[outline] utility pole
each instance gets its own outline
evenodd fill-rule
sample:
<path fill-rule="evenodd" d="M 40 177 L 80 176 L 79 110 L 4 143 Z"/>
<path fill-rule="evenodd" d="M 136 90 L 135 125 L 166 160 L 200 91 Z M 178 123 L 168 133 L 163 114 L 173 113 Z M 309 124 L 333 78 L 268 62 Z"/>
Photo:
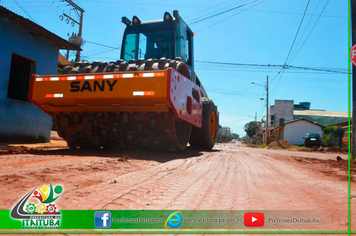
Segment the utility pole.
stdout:
<path fill-rule="evenodd" d="M 69 20 L 72 20 L 71 24 L 73 27 L 76 23 L 79 27 L 78 35 L 72 35 L 69 40 L 70 42 L 76 46 L 81 47 L 83 43 L 82 35 L 83 17 L 83 13 L 86 12 L 75 3 L 71 0 L 63 0 L 65 1 L 71 6 L 73 7 L 76 14 L 79 19 L 79 21 L 74 19 L 70 16 L 64 13 L 60 17 L 61 20 L 63 20 L 65 16 L 67 18 L 65 23 L 69 24 Z M 78 62 L 80 61 L 80 50 L 77 50 L 76 58 L 75 61 Z M 69 49 L 67 52 L 67 58 L 68 60 L 69 53 Z"/>
<path fill-rule="evenodd" d="M 255 136 L 257 140 L 257 128 L 258 130 L 257 121 L 257 112 L 255 112 Z"/>
<path fill-rule="evenodd" d="M 352 158 L 356 158 L 356 140 L 355 136 L 356 132 L 356 125 L 355 127 L 356 121 L 356 72 L 356 68 L 354 64 L 352 67 L 352 118 L 352 136 L 350 133 L 349 135 L 351 138 L 351 150 Z M 351 0 L 351 23 L 352 41 L 352 45 L 356 45 L 356 0 Z M 349 146 L 350 144 L 350 139 L 349 141 Z"/>
<path fill-rule="evenodd" d="M 266 133 L 265 138 L 266 136 L 266 141 L 264 140 L 264 136 L 263 138 L 263 142 L 265 142 L 265 144 L 268 144 L 269 134 L 269 124 L 268 126 L 269 120 L 269 79 L 267 75 L 267 78 L 266 85 L 264 86 L 260 84 L 254 83 L 256 82 L 251 82 L 251 84 L 254 84 L 265 88 L 266 90 L 266 126 L 265 124 L 266 129 Z M 255 117 L 255 122 L 257 122 L 257 113 Z M 261 121 L 261 131 L 262 129 L 262 119 Z M 262 97 L 261 100 L 264 100 Z"/>
<path fill-rule="evenodd" d="M 268 146 L 269 136 L 269 80 L 267 75 L 266 90 L 266 143 Z"/>

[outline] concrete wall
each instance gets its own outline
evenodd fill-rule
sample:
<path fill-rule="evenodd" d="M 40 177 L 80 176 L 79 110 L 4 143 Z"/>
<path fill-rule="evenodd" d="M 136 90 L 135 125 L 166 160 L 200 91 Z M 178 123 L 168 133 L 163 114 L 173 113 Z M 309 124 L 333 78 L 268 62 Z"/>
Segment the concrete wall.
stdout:
<path fill-rule="evenodd" d="M 318 133 L 322 138 L 322 128 L 319 126 L 303 120 L 299 121 L 297 121 L 292 123 L 286 124 L 284 130 L 284 140 L 288 141 L 293 144 L 296 145 L 304 145 L 304 141 L 303 137 L 305 137 L 307 133 Z"/>
<path fill-rule="evenodd" d="M 0 67 L 0 141 L 28 142 L 49 141 L 52 118 L 46 114 L 29 102 L 25 102 L 9 99 L 7 97 L 12 52 L 32 60 L 36 61 L 36 74 L 56 74 L 57 70 L 59 50 L 54 45 L 47 41 L 32 36 L 26 31 L 21 28 L 16 26 L 9 22 L 0 20 L 0 56 L 1 60 Z"/>
<path fill-rule="evenodd" d="M 275 104 L 274 105 L 270 107 L 270 113 L 271 117 L 273 114 L 275 117 L 274 123 L 273 126 L 276 127 L 276 126 L 278 122 L 277 122 L 280 118 L 284 118 L 285 119 L 285 123 L 288 122 L 293 121 L 293 115 L 294 105 L 294 101 L 292 100 L 275 100 Z"/>

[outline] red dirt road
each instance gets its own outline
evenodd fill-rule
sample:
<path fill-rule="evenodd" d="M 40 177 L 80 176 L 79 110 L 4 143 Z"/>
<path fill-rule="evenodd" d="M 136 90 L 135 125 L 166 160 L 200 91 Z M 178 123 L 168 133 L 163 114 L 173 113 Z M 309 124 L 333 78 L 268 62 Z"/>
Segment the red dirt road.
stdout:
<path fill-rule="evenodd" d="M 322 230 L 347 230 L 347 174 L 344 161 L 336 162 L 336 156 L 346 159 L 348 155 L 297 152 L 250 148 L 232 144 L 218 144 L 213 152 L 200 152 L 189 149 L 180 154 L 131 151 L 93 151 L 71 150 L 64 148 L 53 150 L 40 149 L 31 151 L 32 154 L 0 155 L 0 199 L 0 209 L 9 209 L 32 188 L 51 183 L 64 185 L 64 193 L 55 203 L 62 209 L 157 209 L 191 210 L 196 209 L 217 210 L 328 210 L 327 216 L 331 223 L 326 225 Z M 352 186 L 355 192 L 356 186 Z"/>

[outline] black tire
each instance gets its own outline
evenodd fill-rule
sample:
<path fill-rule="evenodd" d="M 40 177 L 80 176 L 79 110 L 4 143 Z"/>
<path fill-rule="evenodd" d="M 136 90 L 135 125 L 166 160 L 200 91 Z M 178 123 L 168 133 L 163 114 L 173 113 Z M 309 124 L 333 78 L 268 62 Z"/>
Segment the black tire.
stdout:
<path fill-rule="evenodd" d="M 73 142 L 67 142 L 67 146 L 72 150 L 75 150 L 78 146 L 79 145 Z"/>
<path fill-rule="evenodd" d="M 193 127 L 189 143 L 191 147 L 199 149 L 210 150 L 213 148 L 217 139 L 219 126 L 219 115 L 217 109 L 217 107 L 211 99 L 203 97 L 202 100 L 203 105 L 202 112 L 202 126 L 201 128 Z M 214 134 L 211 133 L 210 126 L 210 116 L 213 112 L 215 116 L 215 130 Z"/>

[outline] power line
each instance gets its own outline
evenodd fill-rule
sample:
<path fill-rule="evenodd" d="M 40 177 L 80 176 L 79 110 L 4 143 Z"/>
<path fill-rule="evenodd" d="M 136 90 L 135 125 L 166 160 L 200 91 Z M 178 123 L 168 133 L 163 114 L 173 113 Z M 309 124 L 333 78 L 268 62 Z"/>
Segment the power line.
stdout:
<path fill-rule="evenodd" d="M 329 2 L 329 0 L 327 0 L 327 1 L 324 6 L 324 7 L 318 17 L 316 21 L 306 38 L 299 49 L 298 50 L 293 57 L 290 62 L 293 61 L 298 54 L 301 50 L 306 42 L 309 38 L 314 29 L 321 17 L 325 9 Z"/>
<path fill-rule="evenodd" d="M 109 0 L 110 1 L 96 0 L 88 0 L 84 1 L 87 3 L 91 2 L 96 3 L 105 3 L 118 4 L 123 5 L 121 4 L 135 5 L 139 5 L 158 6 L 164 7 L 185 8 L 203 8 L 216 9 L 216 7 L 210 7 L 198 5 L 188 5 L 170 4 L 163 4 L 147 2 L 147 3 L 140 1 L 142 2 L 131 2 L 127 1 L 125 2 L 121 2 Z"/>
<path fill-rule="evenodd" d="M 214 6 L 210 8 L 207 8 L 203 10 L 190 15 L 183 17 L 186 19 L 190 18 L 191 16 L 195 16 L 201 14 L 199 13 L 205 12 L 211 9 L 212 8 L 216 10 L 216 9 L 220 9 L 217 7 L 224 5 L 224 4 L 232 1 L 233 0 L 228 0 L 226 1 L 225 1 Z M 197 17 L 192 20 L 200 19 L 199 18 L 199 17 Z M 241 0 L 237 1 L 239 2 Z"/>
<path fill-rule="evenodd" d="M 308 67 L 302 67 L 298 66 L 286 65 L 290 68 L 293 68 L 306 70 L 321 71 L 332 73 L 348 74 L 348 72 L 344 71 L 340 71 L 325 69 L 314 68 Z"/>
<path fill-rule="evenodd" d="M 259 88 L 256 86 L 252 86 L 249 88 L 238 91 L 234 90 L 228 90 L 214 87 L 214 88 L 209 87 L 205 87 L 205 89 L 210 90 L 214 90 L 214 91 L 227 93 L 235 95 L 236 94 L 240 94 L 245 95 L 243 94 L 247 92 L 247 91 L 256 89 L 256 87 Z M 253 95 L 260 96 L 260 93 L 249 93 L 249 95 Z"/>
<path fill-rule="evenodd" d="M 255 0 L 250 2 L 237 6 L 234 7 L 223 11 L 209 16 L 203 18 L 189 23 L 190 25 L 195 24 L 208 19 L 218 16 L 223 14 L 237 9 L 250 4 L 255 2 L 259 0 Z"/>
<path fill-rule="evenodd" d="M 227 92 L 219 91 L 208 89 L 206 90 L 209 92 L 213 92 L 223 94 L 237 96 L 245 97 L 250 98 L 258 98 L 260 97 L 256 97 L 244 95 L 236 93 Z"/>
<path fill-rule="evenodd" d="M 281 65 L 265 64 L 243 63 L 226 62 L 209 61 L 203 60 L 195 60 L 195 62 L 198 62 L 212 64 L 221 64 L 225 65 L 242 66 L 246 66 L 263 67 L 280 67 L 284 65 Z"/>
<path fill-rule="evenodd" d="M 215 61 L 211 61 L 211 63 L 210 64 L 206 63 L 203 63 L 199 61 L 195 61 L 197 67 L 208 69 L 211 68 L 221 68 L 221 65 L 218 64 L 214 65 L 215 63 Z M 246 63 L 244 64 L 248 64 L 245 66 L 243 65 L 244 63 L 241 63 L 242 65 L 234 65 L 222 64 L 223 68 L 225 68 L 227 70 L 240 70 L 234 68 L 249 68 L 250 70 L 250 66 L 247 66 L 250 64 L 255 65 L 252 63 Z M 333 70 L 339 72 L 346 72 L 347 74 L 347 68 L 337 67 L 323 67 L 317 66 L 319 67 L 315 67 L 309 66 L 311 67 L 304 67 L 307 68 L 313 68 L 323 70 Z M 277 66 L 282 66 L 284 65 L 270 64 L 257 64 L 256 62 L 256 65 L 270 65 L 269 68 L 265 66 L 261 66 L 261 68 L 257 67 L 253 68 L 255 70 L 267 70 L 265 69 L 274 70 L 278 70 L 280 67 Z M 286 65 L 286 68 L 288 68 L 288 66 L 294 66 L 292 65 Z M 275 67 L 271 66 L 273 65 L 278 65 Z M 232 62 L 225 62 L 228 63 L 234 63 Z M 236 63 L 236 64 L 240 64 L 240 63 Z"/>
<path fill-rule="evenodd" d="M 261 12 L 270 13 L 279 14 L 296 15 L 302 15 L 302 13 L 290 12 L 277 11 L 261 10 L 249 10 L 247 11 L 257 12 Z M 344 16 L 330 15 L 322 15 L 321 17 L 336 18 L 343 19 L 347 19 L 349 18 Z M 315 15 L 311 14 L 306 14 L 306 16 L 312 16 L 312 17 Z"/>
<path fill-rule="evenodd" d="M 238 0 L 236 1 L 235 1 L 231 4 L 226 5 L 223 7 L 220 6 L 230 1 L 228 1 L 224 2 L 215 6 L 213 12 L 210 12 L 194 18 L 191 20 L 188 21 L 194 21 L 199 20 L 203 18 L 219 12 L 220 11 L 226 10 L 238 5 L 238 4 L 242 4 L 251 0 Z M 207 9 L 205 10 L 210 10 L 208 9 Z M 200 13 L 199 11 L 198 13 Z M 196 13 L 195 15 L 197 15 Z"/>
<path fill-rule="evenodd" d="M 219 72 L 216 74 L 222 74 L 225 72 L 253 72 L 257 74 L 258 73 L 271 73 L 277 72 L 274 68 L 268 68 L 271 70 L 263 70 L 262 68 L 250 69 L 240 68 L 242 69 L 238 69 L 224 68 L 223 71 L 221 67 L 208 67 L 210 68 L 200 67 L 198 66 L 194 68 L 197 70 L 201 70 L 202 72 L 207 71 L 210 73 Z M 332 70 L 328 72 L 325 72 L 322 68 L 320 72 L 318 68 L 316 72 L 314 69 L 311 69 L 290 70 L 284 69 L 285 73 L 294 74 L 318 74 L 322 75 L 347 74 L 347 72 L 345 71 L 337 71 L 333 72 Z M 292 68 L 287 68 L 290 69 Z"/>
<path fill-rule="evenodd" d="M 108 45 L 103 44 L 90 41 L 86 40 L 85 39 L 85 43 L 88 43 L 100 46 L 109 48 L 117 50 L 121 50 L 121 48 L 120 47 L 116 47 Z"/>
<path fill-rule="evenodd" d="M 212 64 L 217 64 L 235 66 L 240 66 L 259 67 L 279 68 L 286 69 L 291 69 L 289 68 L 296 69 L 306 70 L 319 71 L 323 72 L 334 73 L 346 74 L 349 72 L 345 71 L 341 71 L 328 69 L 324 69 L 311 67 L 305 67 L 289 65 L 283 64 L 285 65 L 271 64 L 259 64 L 247 63 L 243 63 L 223 62 L 210 61 L 202 60 L 195 60 L 196 62 Z"/>
<path fill-rule="evenodd" d="M 284 74 L 286 70 L 283 69 L 279 75 L 279 79 L 277 81 L 277 85 L 276 83 L 273 93 L 272 91 L 272 95 L 273 97 L 276 92 L 281 80 L 282 75 Z"/>
<path fill-rule="evenodd" d="M 297 48 L 301 42 L 302 41 L 303 37 L 307 31 L 309 26 L 312 21 L 319 6 L 322 0 L 319 0 L 316 7 L 315 8 L 303 32 L 295 46 Z"/>
<path fill-rule="evenodd" d="M 284 65 L 286 64 L 288 60 L 292 50 L 294 46 L 296 40 L 298 36 L 299 32 L 304 20 L 306 12 L 307 12 L 310 2 L 310 0 L 308 0 L 308 1 L 307 5 L 303 14 L 303 16 L 300 23 L 297 31 L 292 44 L 289 51 L 285 61 Z"/>
<path fill-rule="evenodd" d="M 258 5 L 259 5 L 265 1 L 266 0 L 261 0 L 263 1 L 259 2 L 256 4 L 252 6 L 242 10 L 241 11 L 236 13 L 237 14 L 233 14 L 233 15 L 223 19 L 213 24 L 209 25 L 206 27 L 197 31 L 198 32 L 200 32 L 206 29 L 216 25 L 231 18 L 236 16 L 237 15 L 242 13 Z"/>
<path fill-rule="evenodd" d="M 90 57 L 101 54 L 114 50 L 112 49 L 109 49 L 102 51 L 90 54 L 85 56 L 86 57 Z"/>
<path fill-rule="evenodd" d="M 212 9 L 224 9 L 221 7 L 217 7 L 229 1 L 224 2 L 214 6 L 196 5 L 191 5 L 163 4 L 157 4 L 149 2 L 150 3 L 136 2 L 128 2 L 120 1 L 106 0 L 108 1 L 102 0 L 84 0 L 81 2 L 92 3 L 108 3 L 119 4 L 140 5 L 158 6 L 171 7 L 188 8 L 192 8 L 199 9 L 204 8 L 207 10 Z M 251 10 L 249 11 L 262 12 L 279 14 L 300 15 L 302 15 L 302 13 L 292 12 L 274 11 L 268 10 Z M 334 15 L 324 15 L 321 17 L 327 17 L 338 18 L 342 19 L 342 18 L 346 19 L 349 17 Z M 48 2 L 45 0 L 43 1 L 34 1 L 35 2 Z M 204 10 L 194 14 L 195 15 L 196 15 L 204 11 L 206 11 Z M 57 0 L 56 0 L 55 2 L 62 2 Z M 312 14 L 307 14 L 305 15 L 309 16 Z M 190 15 L 185 18 L 190 17 L 193 15 Z M 29 2 L 30 5 L 33 1 Z M 53 0 L 50 1 L 53 2 Z"/>
<path fill-rule="evenodd" d="M 234 69 L 224 68 L 222 72 L 221 68 L 222 69 L 221 67 L 208 67 L 210 68 L 198 67 L 198 66 L 194 68 L 197 70 L 201 70 L 202 72 L 207 71 L 209 71 L 209 74 L 213 73 L 218 71 L 218 74 L 221 74 L 225 72 L 232 72 L 236 71 L 241 72 L 245 72 L 264 73 L 272 73 L 276 72 L 276 70 L 272 68 L 268 68 L 271 70 L 262 70 L 262 68 L 257 68 L 253 70 L 243 69 L 245 68 L 239 69 Z M 347 72 L 343 71 L 333 73 L 321 71 L 307 70 L 302 69 L 301 72 L 299 69 L 298 71 L 294 70 L 285 70 L 285 73 L 294 74 L 315 74 L 326 75 L 343 74 L 347 74 Z"/>
<path fill-rule="evenodd" d="M 284 65 L 281 69 L 277 74 L 270 82 L 273 82 L 281 73 L 285 68 L 285 66 L 288 60 L 290 55 L 293 48 L 298 35 L 303 22 L 307 11 L 310 3 L 310 0 L 308 0 L 308 2 L 305 9 L 301 20 L 299 25 L 295 36 L 289 51 L 284 63 Z M 281 78 L 282 77 L 278 78 L 281 79 Z"/>
<path fill-rule="evenodd" d="M 31 18 L 31 15 L 19 4 L 17 0 L 13 0 L 17 6 L 21 9 L 22 9 L 22 11 L 26 13 L 27 16 L 31 19 L 32 19 L 32 21 L 36 22 L 32 16 Z"/>

